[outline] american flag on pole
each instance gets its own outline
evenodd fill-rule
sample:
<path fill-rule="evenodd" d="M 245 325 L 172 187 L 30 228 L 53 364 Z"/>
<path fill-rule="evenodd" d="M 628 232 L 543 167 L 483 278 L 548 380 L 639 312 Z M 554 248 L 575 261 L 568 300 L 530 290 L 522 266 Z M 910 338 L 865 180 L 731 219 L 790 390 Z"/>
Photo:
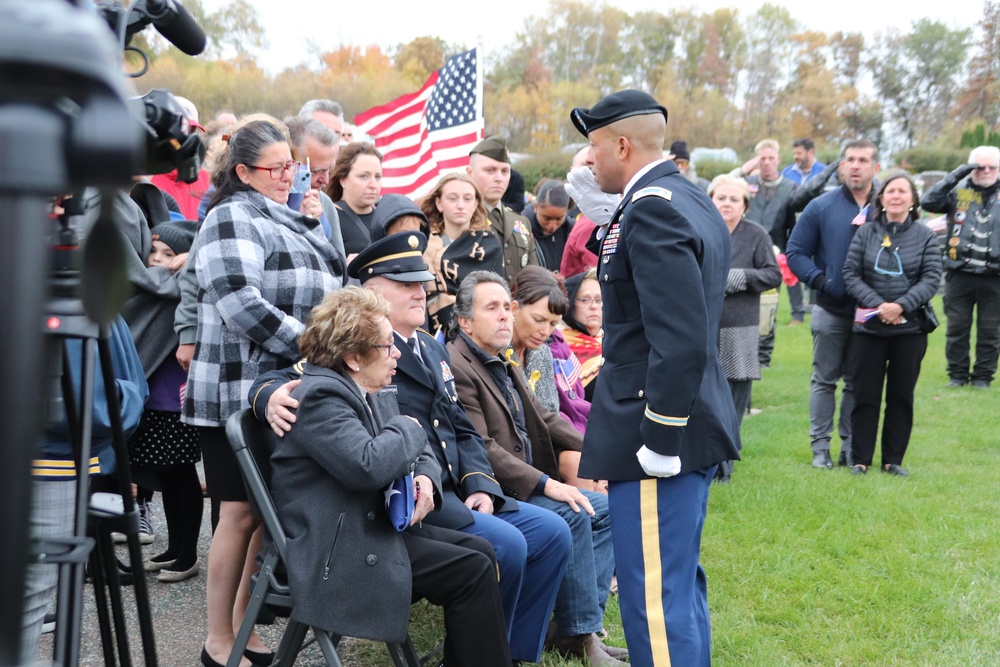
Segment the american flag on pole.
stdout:
<path fill-rule="evenodd" d="M 482 60 L 478 48 L 450 57 L 442 68 L 433 73 L 420 90 L 364 112 L 354 118 L 359 130 L 373 138 L 376 146 L 383 154 L 382 194 L 400 194 L 415 198 L 427 193 L 441 175 L 465 168 L 469 162 L 469 151 L 484 137 Z"/>

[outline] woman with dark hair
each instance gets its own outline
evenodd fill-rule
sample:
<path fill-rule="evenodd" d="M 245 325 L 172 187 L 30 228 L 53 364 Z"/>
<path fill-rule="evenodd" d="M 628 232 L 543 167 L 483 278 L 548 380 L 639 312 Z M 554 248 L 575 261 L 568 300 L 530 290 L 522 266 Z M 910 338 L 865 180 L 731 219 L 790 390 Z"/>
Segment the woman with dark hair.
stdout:
<path fill-rule="evenodd" d="M 540 185 L 537 195 L 533 203 L 524 209 L 523 215 L 529 220 L 541 262 L 544 258 L 544 266 L 553 271 L 559 271 L 568 237 L 575 224 L 568 214 L 570 199 L 563 182 L 556 180 L 549 180 Z"/>
<path fill-rule="evenodd" d="M 207 608 L 209 630 L 201 661 L 207 667 L 224 663 L 235 641 L 234 628 L 239 626 L 249 600 L 249 583 L 260 542 L 259 522 L 251 513 L 243 482 L 225 433 L 225 423 L 231 415 L 246 407 L 245 397 L 253 380 L 264 372 L 292 364 L 299 358 L 298 339 L 311 309 L 330 291 L 341 287 L 344 270 L 341 258 L 324 234 L 320 221 L 285 206 L 298 165 L 292 158 L 286 132 L 280 121 L 257 119 L 236 127 L 213 170 L 214 194 L 199 235 L 195 266 L 198 282 L 198 341 L 189 370 L 182 420 L 198 427 L 209 496 L 219 505 L 219 517 L 208 556 Z M 273 656 L 254 635 L 245 654 L 254 664 L 270 664 Z"/>
<path fill-rule="evenodd" d="M 421 207 L 429 222 L 430 232 L 425 256 L 429 269 L 435 276 L 435 280 L 427 285 L 427 300 L 431 329 L 436 331 L 447 329 L 454 297 L 463 279 L 473 270 L 489 270 L 504 275 L 502 246 L 499 236 L 491 229 L 483 199 L 472 179 L 464 173 L 453 172 L 443 176 L 423 201 Z"/>
<path fill-rule="evenodd" d="M 603 335 L 603 302 L 595 267 L 585 272 L 566 279 L 565 283 L 570 304 L 569 310 L 563 317 L 563 326 L 561 330 L 566 342 L 581 364 L 580 381 L 584 387 L 586 401 L 592 401 L 597 376 L 603 361 L 602 343 Z"/>
<path fill-rule="evenodd" d="M 512 342 L 515 354 L 529 387 L 542 404 L 551 411 L 558 412 L 583 435 L 591 407 L 584 397 L 584 391 L 579 379 L 581 365 L 566 343 L 557 326 L 569 309 L 569 301 L 560 278 L 542 267 L 528 266 L 519 273 L 513 285 L 512 294 L 513 335 Z"/>
<path fill-rule="evenodd" d="M 781 280 L 781 273 L 776 261 L 770 236 L 762 226 L 744 218 L 750 203 L 749 187 L 744 179 L 724 174 L 715 178 L 708 187 L 708 194 L 719 211 L 731 235 L 732 255 L 720 321 L 719 348 L 720 361 L 728 382 L 739 423 L 750 406 L 752 382 L 761 378 L 758 351 L 760 320 L 760 296 L 762 292 L 777 287 Z M 733 470 L 734 461 L 723 461 L 718 468 L 715 478 L 721 482 L 728 482 Z"/>
<path fill-rule="evenodd" d="M 856 475 L 865 475 L 873 460 L 884 387 L 885 405 L 881 441 L 881 471 L 895 476 L 909 476 L 901 466 L 912 430 L 915 387 L 927 345 L 927 333 L 937 325 L 929 303 L 940 285 L 942 268 L 940 247 L 933 232 L 919 221 L 917 190 L 909 174 L 895 170 L 886 175 L 876 196 L 874 211 L 853 237 L 843 269 L 846 290 L 856 301 L 857 307 L 848 356 L 853 368 L 855 403 L 851 416 L 853 465 L 851 472 Z"/>
<path fill-rule="evenodd" d="M 374 209 L 380 197 L 382 184 L 382 155 L 372 144 L 357 142 L 341 148 L 331 174 L 327 192 L 337 207 L 348 262 L 371 243 L 371 231 Z"/>

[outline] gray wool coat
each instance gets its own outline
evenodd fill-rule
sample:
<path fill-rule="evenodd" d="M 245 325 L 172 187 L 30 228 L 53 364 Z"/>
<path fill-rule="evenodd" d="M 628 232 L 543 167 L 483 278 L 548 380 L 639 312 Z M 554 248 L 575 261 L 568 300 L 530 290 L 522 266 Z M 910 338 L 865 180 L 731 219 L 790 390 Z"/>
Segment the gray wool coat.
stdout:
<path fill-rule="evenodd" d="M 411 567 L 402 536 L 391 525 L 385 509 L 384 488 L 395 479 L 410 472 L 428 475 L 436 487 L 435 498 L 439 499 L 440 470 L 432 454 L 426 453 L 427 439 L 421 425 L 399 414 L 390 388 L 364 399 L 356 383 L 336 371 L 306 363 L 301 384 L 292 394 L 300 402 L 295 427 L 281 439 L 272 457 L 272 495 L 288 540 L 286 564 L 295 620 L 341 635 L 401 643 L 406 637 L 411 597 Z"/>

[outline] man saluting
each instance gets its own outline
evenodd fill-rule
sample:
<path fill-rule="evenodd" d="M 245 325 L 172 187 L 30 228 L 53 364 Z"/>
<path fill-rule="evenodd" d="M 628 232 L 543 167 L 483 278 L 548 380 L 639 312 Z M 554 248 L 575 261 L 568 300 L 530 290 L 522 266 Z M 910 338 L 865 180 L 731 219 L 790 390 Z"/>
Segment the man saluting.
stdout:
<path fill-rule="evenodd" d="M 589 247 L 598 255 L 598 273 L 604 304 L 604 366 L 600 374 L 584 444 L 580 476 L 607 480 L 623 623 L 632 665 L 710 665 L 710 635 L 705 574 L 699 563 L 700 543 L 710 485 L 718 462 L 738 458 L 739 438 L 735 411 L 718 357 L 719 322 L 731 257 L 729 230 L 706 194 L 680 174 L 674 162 L 661 159 L 668 111 L 647 94 L 627 89 L 604 98 L 591 109 L 577 108 L 570 114 L 573 123 L 590 141 L 587 163 L 601 192 L 624 195 L 605 225 L 598 228 Z M 583 211 L 597 221 L 601 213 Z M 597 199 L 592 191 L 583 202 Z"/>

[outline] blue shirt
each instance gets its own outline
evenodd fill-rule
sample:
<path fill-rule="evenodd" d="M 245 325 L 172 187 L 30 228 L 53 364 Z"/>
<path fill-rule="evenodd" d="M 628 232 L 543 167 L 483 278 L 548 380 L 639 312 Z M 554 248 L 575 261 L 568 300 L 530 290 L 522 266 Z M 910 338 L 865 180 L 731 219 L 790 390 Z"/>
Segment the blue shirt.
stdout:
<path fill-rule="evenodd" d="M 821 173 L 826 168 L 826 164 L 815 161 L 810 169 L 807 173 L 802 171 L 798 164 L 794 162 L 786 167 L 781 173 L 782 176 L 792 181 L 797 185 L 801 185 L 805 182 Z"/>

